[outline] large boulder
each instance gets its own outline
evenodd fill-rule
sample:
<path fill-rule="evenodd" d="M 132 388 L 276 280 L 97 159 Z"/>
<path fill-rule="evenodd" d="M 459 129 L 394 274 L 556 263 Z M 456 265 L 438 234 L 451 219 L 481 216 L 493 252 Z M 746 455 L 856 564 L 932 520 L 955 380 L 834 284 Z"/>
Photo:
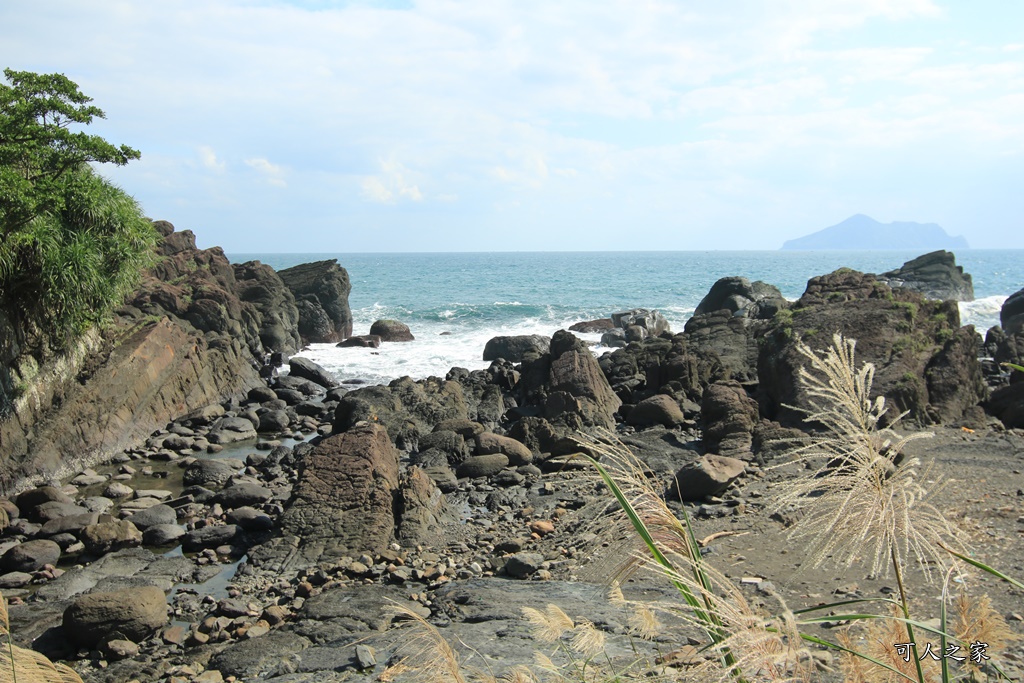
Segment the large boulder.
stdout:
<path fill-rule="evenodd" d="M 797 350 L 801 340 L 817 351 L 831 345 L 835 333 L 856 340 L 857 363 L 872 362 L 875 366 L 873 393 L 886 396 L 895 414 L 909 410 L 910 418 L 922 424 L 958 419 L 963 409 L 984 400 L 979 364 L 969 361 L 972 332 L 961 333 L 957 302 L 926 300 L 920 293 L 905 288 L 894 290 L 876 280 L 874 276 L 843 268 L 833 273 L 811 279 L 803 296 L 790 309 L 778 312 L 762 340 L 758 362 L 760 389 L 758 397 L 762 416 L 791 425 L 799 424 L 810 404 L 798 379 L 799 369 L 808 362 Z M 956 357 L 963 361 L 954 376 L 944 370 Z M 928 367 L 933 368 L 933 380 L 928 380 Z"/>
<path fill-rule="evenodd" d="M 663 394 L 657 394 L 641 401 L 634 406 L 627 415 L 626 422 L 631 425 L 643 427 L 654 425 L 661 425 L 665 427 L 673 427 L 685 422 L 685 417 L 677 401 L 670 396 Z"/>
<path fill-rule="evenodd" d="M 5 572 L 30 572 L 37 571 L 48 565 L 56 565 L 60 558 L 61 552 L 60 546 L 53 541 L 41 539 L 39 540 L 31 540 L 12 547 L 6 551 L 0 559 L 0 568 Z"/>
<path fill-rule="evenodd" d="M 785 307 L 786 301 L 777 287 L 761 281 L 750 282 L 746 277 L 724 277 L 717 280 L 693 312 L 695 316 L 726 309 L 731 314 L 756 319 L 771 318 L 777 310 Z"/>
<path fill-rule="evenodd" d="M 382 319 L 374 322 L 371 326 L 369 334 L 379 336 L 383 342 L 408 342 L 416 340 L 407 325 L 399 321 L 390 319 Z"/>
<path fill-rule="evenodd" d="M 527 354 L 538 356 L 548 352 L 550 345 L 550 338 L 539 335 L 515 335 L 511 336 L 499 336 L 492 338 L 486 343 L 483 354 L 483 361 L 493 361 L 500 358 L 513 362 L 521 362 Z"/>
<path fill-rule="evenodd" d="M 927 299 L 963 301 L 974 301 L 973 283 L 971 275 L 964 272 L 962 266 L 957 266 L 954 253 L 944 250 L 939 250 L 919 256 L 905 263 L 899 268 L 883 273 L 877 279 L 894 289 L 904 288 L 920 292 Z"/>
<path fill-rule="evenodd" d="M 69 639 L 83 647 L 93 647 L 116 634 L 137 644 L 168 623 L 167 603 L 163 591 L 154 586 L 124 588 L 115 592 L 98 592 L 79 596 L 65 611 L 63 617 L 64 632 Z"/>
<path fill-rule="evenodd" d="M 1000 314 L 1000 324 L 1006 335 L 1015 335 L 1020 332 L 1024 331 L 1024 289 L 1021 289 L 1008 297 L 1001 307 Z"/>
<path fill-rule="evenodd" d="M 316 363 L 306 358 L 298 357 L 293 357 L 289 359 L 289 374 L 292 376 L 302 378 L 313 382 L 327 389 L 338 386 L 338 382 L 332 373 Z"/>
<path fill-rule="evenodd" d="M 372 554 L 385 549 L 393 536 L 396 516 L 395 497 L 399 487 L 399 457 L 388 436 L 387 430 L 379 424 L 372 424 L 328 437 L 317 444 L 305 458 L 291 499 L 281 518 L 282 533 L 300 538 L 300 556 L 311 563 L 367 552 Z"/>
<path fill-rule="evenodd" d="M 87 526 L 82 532 L 81 539 L 85 546 L 87 551 L 96 555 L 102 555 L 112 551 L 140 546 L 143 540 L 142 532 L 130 520 L 111 520 Z"/>
<path fill-rule="evenodd" d="M 352 317 L 348 299 L 351 289 L 348 272 L 338 264 L 336 258 L 297 266 L 279 271 L 278 275 L 295 297 L 299 315 L 299 331 L 304 343 L 321 343 L 338 342 L 352 335 Z"/>
<path fill-rule="evenodd" d="M 703 455 L 695 461 L 684 466 L 676 473 L 673 492 L 681 501 L 699 501 L 709 496 L 719 495 L 736 479 L 743 474 L 745 467 L 744 462 L 735 458 L 716 455 Z"/>
<path fill-rule="evenodd" d="M 396 537 L 404 545 L 408 546 L 437 544 L 442 539 L 441 535 L 443 524 L 449 515 L 444 496 L 430 476 L 418 467 L 410 467 L 401 484 L 398 515 L 400 520 L 396 530 Z"/>

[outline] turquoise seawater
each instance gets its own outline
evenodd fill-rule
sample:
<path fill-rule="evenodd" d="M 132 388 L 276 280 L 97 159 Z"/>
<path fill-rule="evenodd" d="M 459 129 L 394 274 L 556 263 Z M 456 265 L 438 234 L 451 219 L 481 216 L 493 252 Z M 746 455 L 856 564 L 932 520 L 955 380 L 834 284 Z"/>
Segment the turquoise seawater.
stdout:
<path fill-rule="evenodd" d="M 383 383 L 399 376 L 444 375 L 451 366 L 475 368 L 487 366 L 480 359 L 486 339 L 499 334 L 549 334 L 574 322 L 607 316 L 614 311 L 638 307 L 657 308 L 678 331 L 717 278 L 738 275 L 776 285 L 788 299 L 799 298 L 809 278 L 844 266 L 867 272 L 885 272 L 920 254 L 897 251 L 848 252 L 716 251 L 712 252 L 560 252 L 321 254 L 228 254 L 233 263 L 257 259 L 279 270 L 304 262 L 334 258 L 349 271 L 352 284 L 350 299 L 357 334 L 365 334 L 374 320 L 393 317 L 408 324 L 417 340 L 408 344 L 387 344 L 375 353 L 360 349 L 337 349 L 330 345 L 315 345 L 304 354 L 346 378 L 354 377 Z M 968 250 L 957 254 L 957 261 L 973 278 L 977 301 L 961 305 L 962 320 L 983 329 L 998 323 L 998 310 L 1006 296 L 1024 287 L 1024 250 Z"/>

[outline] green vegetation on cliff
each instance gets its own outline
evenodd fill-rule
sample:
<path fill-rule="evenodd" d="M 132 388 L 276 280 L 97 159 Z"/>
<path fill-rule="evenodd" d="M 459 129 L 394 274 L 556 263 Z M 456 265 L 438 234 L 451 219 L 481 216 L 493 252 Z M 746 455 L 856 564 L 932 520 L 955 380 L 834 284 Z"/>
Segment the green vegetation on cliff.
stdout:
<path fill-rule="evenodd" d="M 63 74 L 38 74 L 5 69 L 6 84 L 0 83 L 0 309 L 38 322 L 48 339 L 60 345 L 109 313 L 135 285 L 140 272 L 151 257 L 156 234 L 134 199 L 97 174 L 89 163 L 113 163 L 120 166 L 140 156 L 138 151 L 124 145 L 115 146 L 101 137 L 71 130 L 72 125 L 86 125 L 105 114 Z"/>

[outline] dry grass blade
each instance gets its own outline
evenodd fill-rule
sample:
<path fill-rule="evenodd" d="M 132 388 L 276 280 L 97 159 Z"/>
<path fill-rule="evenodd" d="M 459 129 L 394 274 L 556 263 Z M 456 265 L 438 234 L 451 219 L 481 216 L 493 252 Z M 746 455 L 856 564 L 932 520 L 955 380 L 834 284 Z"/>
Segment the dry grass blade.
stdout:
<path fill-rule="evenodd" d="M 531 623 L 531 635 L 535 638 L 544 642 L 554 642 L 560 639 L 562 635 L 574 629 L 576 623 L 562 610 L 557 605 L 549 604 L 543 612 L 534 608 L 526 607 L 522 608 L 523 615 Z"/>
<path fill-rule="evenodd" d="M 855 549 L 867 555 L 873 575 L 887 575 L 893 556 L 900 566 L 916 564 L 930 580 L 936 567 L 944 569 L 950 559 L 940 551 L 941 542 L 961 547 L 960 533 L 931 502 L 939 488 L 927 489 L 917 458 L 902 459 L 901 451 L 909 440 L 931 436 L 923 433 L 904 438 L 890 429 L 878 428 L 886 409 L 884 397 L 870 399 L 873 366 L 866 362 L 859 370 L 855 367 L 854 342 L 836 335 L 830 348 L 819 355 L 803 344 L 799 349 L 813 371 L 801 368 L 800 381 L 812 407 L 805 420 L 826 426 L 825 434 L 812 438 L 791 452 L 791 462 L 812 463 L 815 474 L 787 483 L 787 490 L 776 498 L 773 508 L 799 507 L 805 514 L 792 530 L 790 537 L 807 545 L 807 563 L 815 567 L 827 562 L 848 566 L 859 559 Z"/>
<path fill-rule="evenodd" d="M 410 631 L 410 636 L 402 642 L 397 652 L 399 659 L 397 663 L 388 667 L 382 675 L 394 674 L 400 671 L 413 671 L 413 680 L 425 683 L 465 683 L 478 677 L 464 675 L 460 656 L 435 627 L 428 623 L 422 616 L 403 606 L 395 604 L 393 608 L 396 615 L 405 622 L 402 626 Z"/>

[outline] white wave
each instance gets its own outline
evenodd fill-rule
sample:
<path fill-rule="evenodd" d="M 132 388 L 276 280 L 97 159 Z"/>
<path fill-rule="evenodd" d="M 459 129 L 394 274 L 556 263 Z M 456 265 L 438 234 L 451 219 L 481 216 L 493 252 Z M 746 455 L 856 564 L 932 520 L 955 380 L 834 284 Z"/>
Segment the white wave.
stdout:
<path fill-rule="evenodd" d="M 999 315 L 1003 304 L 1008 297 L 1000 295 L 995 295 L 977 299 L 970 302 L 958 302 L 962 325 L 974 325 L 977 330 L 983 334 L 987 329 L 1000 324 Z"/>

